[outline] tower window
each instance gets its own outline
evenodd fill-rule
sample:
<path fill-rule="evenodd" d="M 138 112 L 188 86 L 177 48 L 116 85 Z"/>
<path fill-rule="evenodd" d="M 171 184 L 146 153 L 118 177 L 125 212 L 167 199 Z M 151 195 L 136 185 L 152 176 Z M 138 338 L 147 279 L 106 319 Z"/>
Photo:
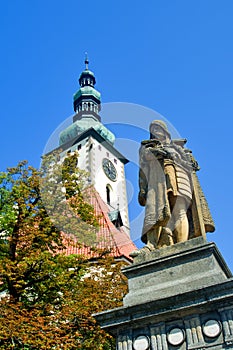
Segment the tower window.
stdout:
<path fill-rule="evenodd" d="M 79 150 L 83 147 L 81 146 L 83 145 L 79 144 L 77 149 Z"/>
<path fill-rule="evenodd" d="M 109 152 L 106 152 L 106 156 L 109 157 Z"/>
<path fill-rule="evenodd" d="M 117 159 L 114 159 L 114 163 L 117 164 Z"/>
<path fill-rule="evenodd" d="M 102 148 L 100 144 L 98 147 L 98 149 L 101 151 Z"/>

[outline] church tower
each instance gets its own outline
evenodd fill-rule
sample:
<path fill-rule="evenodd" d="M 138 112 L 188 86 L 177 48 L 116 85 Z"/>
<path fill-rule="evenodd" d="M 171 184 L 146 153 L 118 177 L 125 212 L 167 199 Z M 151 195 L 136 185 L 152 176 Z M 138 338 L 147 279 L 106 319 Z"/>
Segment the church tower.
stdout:
<path fill-rule="evenodd" d="M 79 78 L 79 88 L 73 97 L 74 115 L 72 124 L 60 133 L 59 142 L 59 149 L 62 149 L 61 158 L 68 153 L 75 151 L 79 152 L 78 164 L 79 168 L 89 172 L 89 181 L 94 187 L 103 201 L 108 207 L 108 215 L 111 221 L 116 227 L 121 227 L 129 236 L 129 223 L 125 174 L 124 167 L 129 161 L 114 147 L 115 135 L 101 123 L 101 117 L 99 113 L 101 109 L 101 95 L 95 88 L 96 81 L 94 73 L 89 70 L 89 61 L 86 55 L 85 64 L 85 68 L 82 72 Z"/>

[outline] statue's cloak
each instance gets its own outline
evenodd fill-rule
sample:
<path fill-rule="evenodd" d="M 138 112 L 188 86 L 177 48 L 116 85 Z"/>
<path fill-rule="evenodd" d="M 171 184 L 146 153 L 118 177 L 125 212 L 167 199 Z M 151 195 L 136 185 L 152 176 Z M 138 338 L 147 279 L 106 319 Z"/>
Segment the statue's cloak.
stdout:
<path fill-rule="evenodd" d="M 166 181 L 163 165 L 151 151 L 144 146 L 142 146 L 140 150 L 140 166 L 139 183 L 140 189 L 139 200 L 140 203 L 143 203 L 143 199 L 140 196 L 144 196 L 145 200 L 145 215 L 142 233 L 142 241 L 146 243 L 146 233 L 156 225 L 165 227 L 171 215 L 170 210 L 167 194 L 167 190 Z"/>
<path fill-rule="evenodd" d="M 177 165 L 171 160 L 166 160 L 156 152 L 156 147 L 149 147 L 144 140 L 139 152 L 140 158 L 139 187 L 140 187 L 139 198 L 139 203 L 145 207 L 145 215 L 142 233 L 142 241 L 146 244 L 146 233 L 156 226 L 161 226 L 165 227 L 171 217 L 171 213 L 168 198 L 168 192 L 171 191 L 174 196 L 180 195 L 186 198 L 189 203 L 188 206 L 193 213 L 191 219 L 195 219 L 194 221 L 197 221 L 197 216 L 199 216 L 198 220 L 203 222 L 205 230 L 205 232 L 212 232 L 215 230 L 213 220 L 210 213 L 207 202 L 198 180 L 195 170 L 186 171 L 182 165 Z M 190 229 L 192 228 L 193 232 L 190 232 L 190 236 L 197 236 L 203 234 L 195 222 L 190 223 Z M 197 200 L 200 204 L 200 209 L 199 214 L 193 212 L 192 204 L 195 202 L 195 209 L 197 206 Z M 183 157 L 184 151 L 180 146 L 174 145 L 176 151 L 181 153 Z"/>

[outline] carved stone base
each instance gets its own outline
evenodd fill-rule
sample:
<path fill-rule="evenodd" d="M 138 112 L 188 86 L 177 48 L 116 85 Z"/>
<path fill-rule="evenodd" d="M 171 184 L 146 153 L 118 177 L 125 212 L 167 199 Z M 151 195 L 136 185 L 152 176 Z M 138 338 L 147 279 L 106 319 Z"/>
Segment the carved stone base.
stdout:
<path fill-rule="evenodd" d="M 148 254 L 139 255 L 135 260 L 137 263 L 123 269 L 123 273 L 128 277 L 129 292 L 124 299 L 124 306 L 129 306 L 151 301 L 179 294 L 223 282 L 232 276 L 230 271 L 214 243 L 208 243 L 201 237 L 154 251 Z"/>
<path fill-rule="evenodd" d="M 117 340 L 117 350 L 139 350 L 210 349 L 233 349 L 233 281 L 231 273 L 214 243 L 208 243 L 201 238 L 198 238 L 153 252 L 149 255 L 139 256 L 134 264 L 124 269 L 124 273 L 128 277 L 129 287 L 129 292 L 124 299 L 124 306 L 119 308 L 100 313 L 95 316 L 101 327 L 115 336 Z"/>

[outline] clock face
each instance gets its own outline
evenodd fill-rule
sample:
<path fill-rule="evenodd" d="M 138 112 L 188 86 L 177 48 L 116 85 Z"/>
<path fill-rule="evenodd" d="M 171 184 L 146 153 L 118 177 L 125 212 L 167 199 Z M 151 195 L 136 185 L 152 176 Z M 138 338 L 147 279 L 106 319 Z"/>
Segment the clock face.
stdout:
<path fill-rule="evenodd" d="M 109 159 L 105 158 L 104 158 L 102 162 L 102 164 L 104 172 L 108 178 L 112 181 L 116 181 L 117 177 L 117 173 L 116 169 L 114 165 Z"/>

